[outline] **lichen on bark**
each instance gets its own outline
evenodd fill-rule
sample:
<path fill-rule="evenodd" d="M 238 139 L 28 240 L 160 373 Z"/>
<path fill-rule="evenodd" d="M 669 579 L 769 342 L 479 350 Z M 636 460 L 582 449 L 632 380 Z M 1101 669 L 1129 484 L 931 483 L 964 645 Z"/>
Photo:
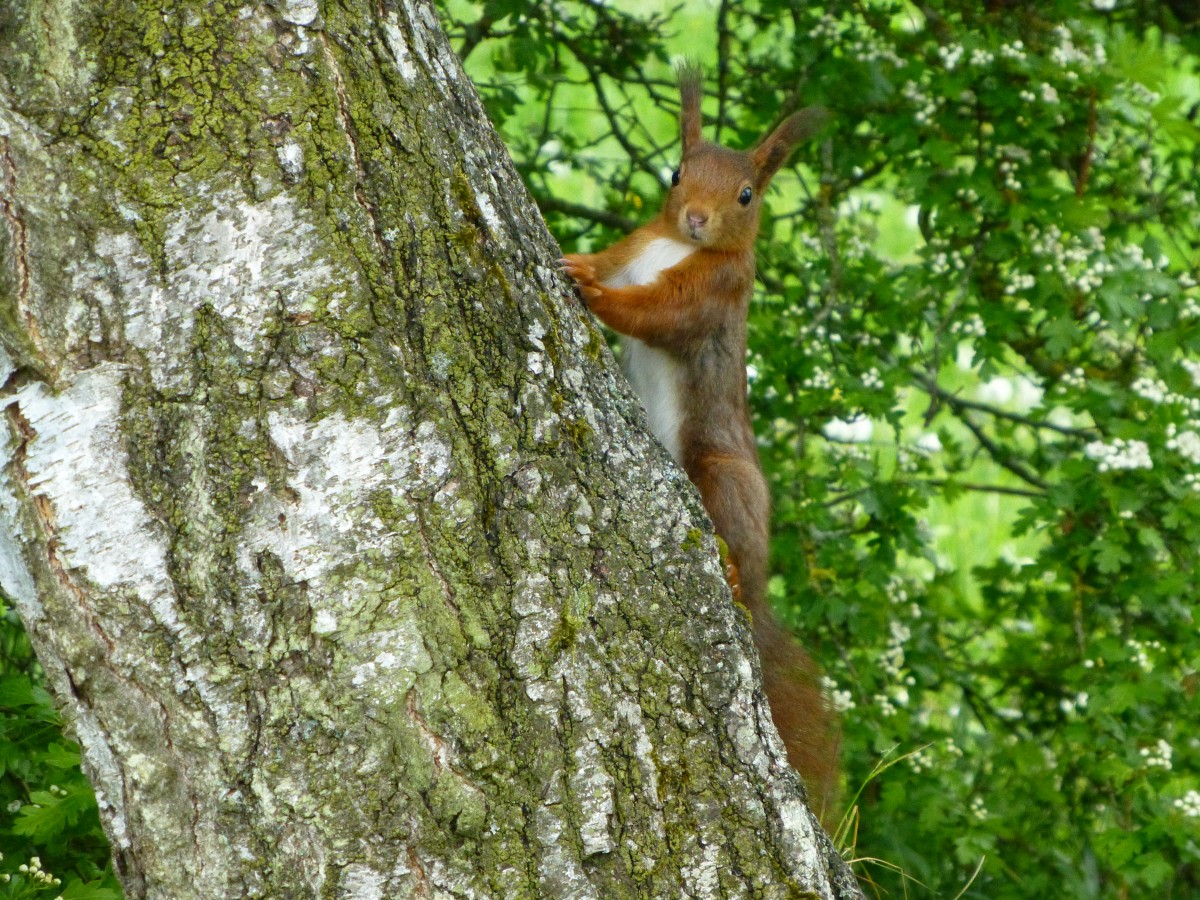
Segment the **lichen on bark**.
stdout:
<path fill-rule="evenodd" d="M 150 4 L 139 0 L 39 0 L 0 20 L 0 39 L 22 50 L 0 61 L 0 320 L 7 429 L 0 478 L 0 587 L 16 601 L 86 754 L 129 897 L 758 896 L 850 895 L 850 883 L 804 807 L 759 692 L 744 617 L 731 605 L 709 528 L 690 485 L 649 436 L 600 339 L 553 268 L 556 252 L 425 3 Z M 61 42 L 44 40 L 33 17 L 66 23 Z"/>

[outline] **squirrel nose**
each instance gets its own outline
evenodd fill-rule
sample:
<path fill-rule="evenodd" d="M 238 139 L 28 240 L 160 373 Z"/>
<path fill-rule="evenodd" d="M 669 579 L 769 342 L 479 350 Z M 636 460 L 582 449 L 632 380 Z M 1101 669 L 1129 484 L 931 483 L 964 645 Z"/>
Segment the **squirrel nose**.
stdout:
<path fill-rule="evenodd" d="M 697 229 L 706 224 L 709 218 L 708 213 L 699 213 L 688 211 L 687 216 L 688 225 L 693 229 Z"/>

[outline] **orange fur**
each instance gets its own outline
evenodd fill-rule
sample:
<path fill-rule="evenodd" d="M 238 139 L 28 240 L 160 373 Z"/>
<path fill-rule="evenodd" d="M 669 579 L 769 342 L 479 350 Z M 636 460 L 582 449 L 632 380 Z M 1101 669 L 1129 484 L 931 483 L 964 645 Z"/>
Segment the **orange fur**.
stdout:
<path fill-rule="evenodd" d="M 736 152 L 702 140 L 700 109 L 701 87 L 697 70 L 681 71 L 683 156 L 678 175 L 657 218 L 600 253 L 565 257 L 564 264 L 590 309 L 608 326 L 667 356 L 653 357 L 642 375 L 673 379 L 669 384 L 653 383 L 657 405 L 670 407 L 672 414 L 660 417 L 660 426 L 678 430 L 659 435 L 696 486 L 717 531 L 729 548 L 727 577 L 735 597 L 750 610 L 773 718 L 818 811 L 831 808 L 837 781 L 837 721 L 821 691 L 819 668 L 775 618 L 767 603 L 770 497 L 760 466 L 746 398 L 746 317 L 754 276 L 754 248 L 763 191 L 796 144 L 818 128 L 824 111 L 810 108 L 790 116 L 750 152 Z"/>

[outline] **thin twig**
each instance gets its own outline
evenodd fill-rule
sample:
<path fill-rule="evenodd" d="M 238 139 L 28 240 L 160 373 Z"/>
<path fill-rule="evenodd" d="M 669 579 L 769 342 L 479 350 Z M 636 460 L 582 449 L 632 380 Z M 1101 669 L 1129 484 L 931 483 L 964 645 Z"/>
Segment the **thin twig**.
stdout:
<path fill-rule="evenodd" d="M 547 195 L 537 197 L 538 205 L 543 212 L 555 212 L 573 216 L 592 222 L 610 227 L 628 233 L 638 227 L 638 223 L 617 213 L 604 210 L 600 210 Z"/>
<path fill-rule="evenodd" d="M 990 493 L 1034 499 L 1044 498 L 1044 492 L 1006 485 L 969 482 L 960 482 L 942 478 L 902 480 L 894 482 L 903 486 L 927 486 L 942 489 L 949 487 L 977 493 Z M 869 486 L 833 496 L 823 504 L 825 508 L 832 508 L 854 500 L 871 490 Z"/>
<path fill-rule="evenodd" d="M 1075 189 L 1076 197 L 1082 197 L 1086 191 L 1093 161 L 1097 128 L 1097 96 L 1094 88 L 1089 92 L 1088 120 L 1087 124 L 1088 142 L 1082 159 L 1080 163 Z"/>
<path fill-rule="evenodd" d="M 1049 484 L 1027 468 L 1010 453 L 986 435 L 981 426 L 974 422 L 965 410 L 957 417 L 972 433 L 980 444 L 997 464 L 1011 472 L 1028 483 L 1044 490 L 1049 488 Z"/>
<path fill-rule="evenodd" d="M 729 59 L 729 47 L 731 35 L 728 25 L 729 0 L 721 0 L 716 19 L 717 43 L 718 60 L 717 65 L 717 85 L 718 107 L 715 139 L 719 144 L 725 120 L 728 91 Z"/>
<path fill-rule="evenodd" d="M 473 51 L 485 40 L 491 36 L 491 30 L 496 18 L 489 12 L 485 12 L 480 18 L 474 22 L 464 25 L 463 40 L 458 50 L 459 61 L 464 63 Z"/>
<path fill-rule="evenodd" d="M 944 401 L 956 409 L 977 411 L 1035 429 L 1049 430 L 1071 437 L 1093 439 L 1099 435 L 1093 430 L 1060 425 L 1044 420 L 1039 420 L 980 402 L 965 399 L 940 387 L 931 377 L 915 372 L 910 372 L 924 390 L 934 396 L 940 401 Z"/>

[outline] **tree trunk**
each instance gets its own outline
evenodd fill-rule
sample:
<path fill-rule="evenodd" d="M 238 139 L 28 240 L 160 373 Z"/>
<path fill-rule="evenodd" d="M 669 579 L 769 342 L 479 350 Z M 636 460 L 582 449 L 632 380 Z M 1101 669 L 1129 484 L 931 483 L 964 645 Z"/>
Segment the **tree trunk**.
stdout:
<path fill-rule="evenodd" d="M 651 438 L 601 339 L 554 269 L 557 252 L 425 3 L 291 0 L 232 8 L 196 0 L 18 0 L 0 9 L 0 403 L 7 425 L 0 454 L 0 586 L 15 602 L 84 753 L 129 898 L 848 896 L 858 890 L 805 806 L 765 709 L 744 615 L 731 605 L 708 525 L 690 486 Z"/>

